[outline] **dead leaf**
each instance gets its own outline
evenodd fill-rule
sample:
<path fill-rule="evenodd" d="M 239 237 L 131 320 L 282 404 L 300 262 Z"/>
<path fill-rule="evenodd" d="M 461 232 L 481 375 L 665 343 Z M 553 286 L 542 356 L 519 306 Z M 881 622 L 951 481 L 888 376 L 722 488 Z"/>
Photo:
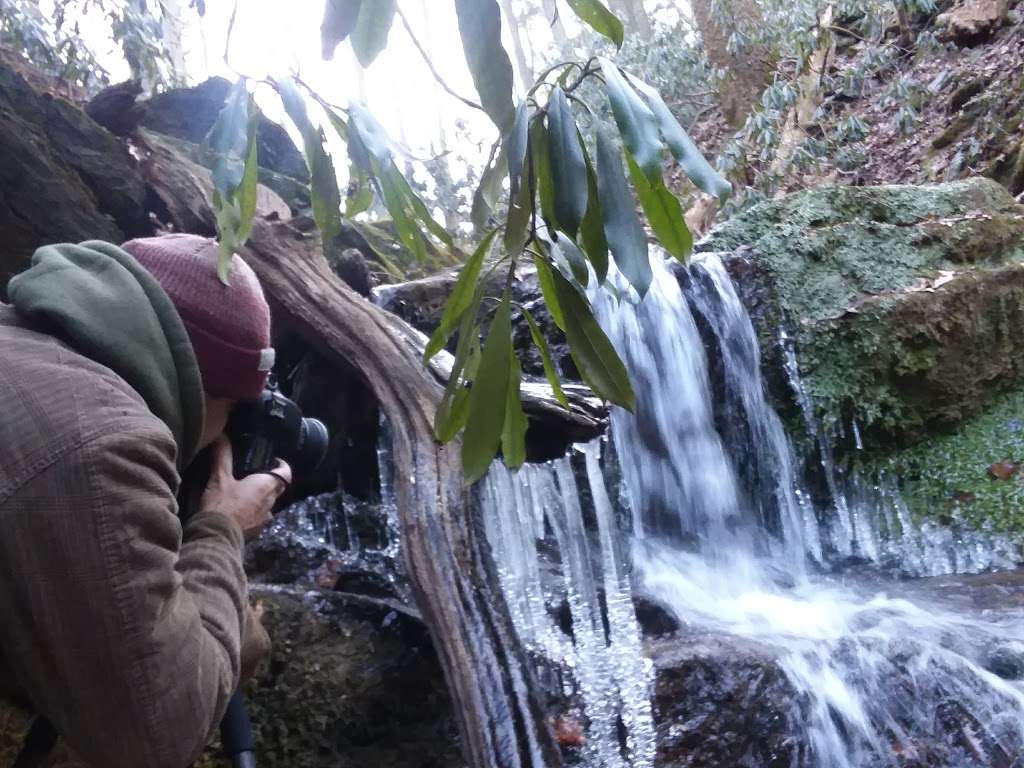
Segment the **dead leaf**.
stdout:
<path fill-rule="evenodd" d="M 1004 480 L 1008 480 L 1014 477 L 1018 472 L 1020 468 L 1020 463 L 1007 460 L 993 464 L 988 468 L 988 472 L 993 479 Z"/>
<path fill-rule="evenodd" d="M 580 747 L 584 745 L 585 739 L 583 728 L 579 721 L 573 717 L 569 716 L 559 716 L 554 719 L 553 724 L 554 733 L 556 740 L 560 745 L 567 746 Z"/>

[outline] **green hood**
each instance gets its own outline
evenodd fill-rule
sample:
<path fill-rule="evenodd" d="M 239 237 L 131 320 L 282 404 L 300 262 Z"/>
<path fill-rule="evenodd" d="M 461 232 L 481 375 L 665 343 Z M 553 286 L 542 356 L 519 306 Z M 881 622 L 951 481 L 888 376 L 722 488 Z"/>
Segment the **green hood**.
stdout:
<path fill-rule="evenodd" d="M 40 247 L 34 254 L 31 268 L 9 281 L 8 297 L 18 312 L 29 319 L 47 323 L 80 354 L 113 370 L 141 395 L 151 411 L 169 427 L 178 446 L 178 469 L 188 466 L 199 447 L 205 415 L 201 375 L 187 332 L 171 300 L 153 276 L 125 251 L 104 241 L 89 241 L 80 245 L 63 244 Z"/>

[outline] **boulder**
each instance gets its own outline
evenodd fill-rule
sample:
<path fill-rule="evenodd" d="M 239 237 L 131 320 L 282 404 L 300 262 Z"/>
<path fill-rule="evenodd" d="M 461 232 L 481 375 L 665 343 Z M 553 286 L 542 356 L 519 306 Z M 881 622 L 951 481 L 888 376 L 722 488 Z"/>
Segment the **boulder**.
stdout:
<path fill-rule="evenodd" d="M 757 285 L 752 315 L 761 338 L 766 364 L 779 359 L 779 330 L 786 326 L 795 340 L 804 384 L 821 415 L 847 423 L 856 418 L 869 446 L 911 443 L 936 430 L 949 429 L 979 412 L 999 394 L 1018 386 L 1024 373 L 1024 211 L 999 184 L 981 177 L 933 186 L 826 187 L 809 190 L 758 205 L 726 222 L 697 247 L 699 251 L 733 251 L 748 246 L 745 268 Z"/>
<path fill-rule="evenodd" d="M 251 594 L 264 605 L 264 623 L 274 644 L 270 655 L 245 688 L 256 739 L 258 764 L 267 768 L 336 768 L 340 766 L 378 766 L 382 768 L 462 768 L 457 730 L 442 672 L 427 633 L 420 623 L 399 612 L 328 591 L 276 589 L 254 586 Z M 224 764 L 217 744 L 212 744 L 196 768 L 211 768 Z"/>
<path fill-rule="evenodd" d="M 149 226 L 145 206 L 145 186 L 131 156 L 118 140 L 67 101 L 34 90 L 16 70 L 0 65 L 0 227 L 4 232 L 0 256 L 0 296 L 10 276 L 25 268 L 35 248 L 50 242 L 103 239 L 121 243 L 129 235 L 146 234 Z"/>
<path fill-rule="evenodd" d="M 944 37 L 962 46 L 972 46 L 983 42 L 990 38 L 995 31 L 1007 21 L 1010 4 L 1009 0 L 961 0 L 954 7 L 938 16 L 937 21 L 944 29 Z"/>
<path fill-rule="evenodd" d="M 795 729 L 791 704 L 796 694 L 778 663 L 778 654 L 770 648 L 730 635 L 694 633 L 679 634 L 646 641 L 645 650 L 655 665 L 654 717 L 657 727 L 657 750 L 656 765 L 660 768 L 717 768 L 724 765 L 742 768 L 789 768 L 807 765 L 804 749 L 793 737 Z"/>
<path fill-rule="evenodd" d="M 202 144 L 223 107 L 232 84 L 223 78 L 214 77 L 195 87 L 174 89 L 158 94 L 140 105 L 139 126 L 196 144 Z M 257 127 L 258 153 L 260 166 L 276 173 L 302 181 L 308 181 L 309 175 L 305 161 L 283 127 L 262 116 Z"/>

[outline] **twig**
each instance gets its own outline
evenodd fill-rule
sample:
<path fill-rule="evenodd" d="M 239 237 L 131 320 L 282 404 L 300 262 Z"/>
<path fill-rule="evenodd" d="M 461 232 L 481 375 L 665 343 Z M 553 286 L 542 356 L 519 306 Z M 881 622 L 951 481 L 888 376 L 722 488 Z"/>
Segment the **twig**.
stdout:
<path fill-rule="evenodd" d="M 224 53 L 224 61 L 227 66 L 234 71 L 229 60 L 231 42 L 238 9 L 238 0 L 235 0 L 233 4 L 226 35 Z"/>
<path fill-rule="evenodd" d="M 447 93 L 472 108 L 482 111 L 484 111 L 481 105 L 467 98 L 462 96 L 448 86 L 434 66 L 432 61 L 429 56 L 416 37 L 406 17 L 400 8 L 397 8 L 397 13 L 403 24 L 414 45 L 417 49 L 435 79 Z"/>

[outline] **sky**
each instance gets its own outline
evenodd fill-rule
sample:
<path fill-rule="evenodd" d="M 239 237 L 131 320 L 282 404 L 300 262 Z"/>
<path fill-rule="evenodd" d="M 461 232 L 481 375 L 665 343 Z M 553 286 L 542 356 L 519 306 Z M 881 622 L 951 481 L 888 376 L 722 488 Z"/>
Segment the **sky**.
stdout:
<path fill-rule="evenodd" d="M 491 144 L 498 138 L 497 130 L 483 113 L 469 108 L 443 90 L 432 75 L 398 16 L 394 21 L 386 48 L 368 69 L 361 71 L 348 42 L 339 45 L 332 60 L 326 61 L 321 56 L 320 26 L 325 0 L 229 0 L 206 0 L 206 12 L 200 19 L 187 0 L 160 0 L 162 6 L 186 20 L 184 44 L 189 81 L 200 82 L 215 74 L 235 81 L 240 75 L 249 78 L 260 107 L 268 117 L 285 125 L 297 139 L 272 88 L 258 82 L 267 77 L 279 78 L 294 73 L 328 102 L 344 107 L 353 101 L 363 102 L 387 130 L 394 144 L 411 159 L 434 157 L 446 149 L 452 176 L 459 179 L 465 172 L 465 162 L 482 168 Z M 466 98 L 478 99 L 464 58 L 453 0 L 401 0 L 397 3 L 446 84 Z M 534 50 L 539 68 L 553 55 L 554 37 L 544 20 L 537 15 L 524 37 Z M 130 73 L 116 45 L 109 40 L 108 50 L 98 51 L 114 83 L 128 78 Z M 79 17 L 85 39 L 109 39 L 109 28 L 101 17 L 87 12 Z M 328 145 L 343 185 L 346 181 L 347 166 L 345 146 L 328 130 Z M 561 17 L 571 38 L 580 28 L 564 0 L 560 0 Z M 513 61 L 511 41 L 505 28 L 505 46 Z M 309 108 L 314 121 L 323 122 L 314 104 Z M 230 27 L 230 45 L 225 58 L 225 45 Z"/>

